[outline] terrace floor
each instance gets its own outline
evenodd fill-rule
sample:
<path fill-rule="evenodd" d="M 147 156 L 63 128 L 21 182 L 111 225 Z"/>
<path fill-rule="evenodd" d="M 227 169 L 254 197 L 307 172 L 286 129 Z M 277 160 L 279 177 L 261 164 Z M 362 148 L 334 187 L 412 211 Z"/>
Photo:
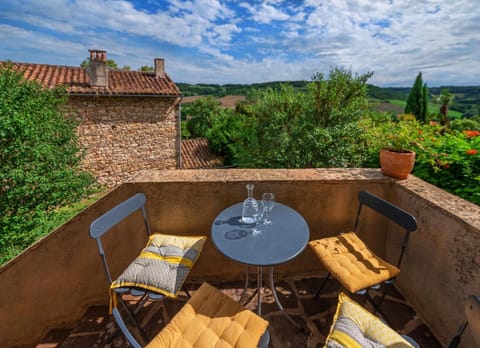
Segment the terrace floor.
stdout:
<path fill-rule="evenodd" d="M 321 278 L 296 278 L 290 277 L 276 282 L 276 287 L 279 298 L 288 313 L 304 330 L 299 330 L 292 325 L 278 309 L 269 288 L 263 293 L 262 308 L 263 317 L 269 321 L 271 338 L 270 348 L 286 347 L 309 347 L 313 348 L 322 347 L 329 329 L 337 305 L 337 294 L 341 289 L 336 280 L 329 280 L 318 300 L 314 300 L 315 293 L 321 281 Z M 108 315 L 108 304 L 101 306 L 93 306 L 89 308 L 81 320 L 71 329 L 53 329 L 34 347 L 38 348 L 67 347 L 125 347 L 129 346 L 120 331 L 116 331 L 116 326 L 112 317 Z M 391 288 L 381 308 L 385 320 L 399 333 L 408 335 L 416 340 L 422 348 L 438 348 L 442 347 L 405 299 L 395 288 Z M 148 337 L 153 337 L 185 303 L 187 298 L 183 293 L 176 299 L 167 299 L 163 301 L 147 303 L 139 313 L 139 317 Z M 243 286 L 243 282 L 224 283 L 209 282 L 213 285 L 221 289 L 234 299 L 239 299 Z M 364 296 L 353 295 L 352 298 L 366 307 L 371 309 Z M 189 291 L 192 295 L 200 284 L 189 284 Z M 255 297 L 246 307 L 255 311 L 256 307 Z"/>

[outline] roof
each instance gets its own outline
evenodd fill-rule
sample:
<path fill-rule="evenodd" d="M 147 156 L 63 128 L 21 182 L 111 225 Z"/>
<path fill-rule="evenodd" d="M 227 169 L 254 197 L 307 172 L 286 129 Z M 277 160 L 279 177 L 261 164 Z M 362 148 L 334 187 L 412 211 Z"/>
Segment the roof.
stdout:
<path fill-rule="evenodd" d="M 159 96 L 180 96 L 181 92 L 173 81 L 166 73 L 157 77 L 153 72 L 147 72 L 116 70 L 108 69 L 108 87 L 94 87 L 90 86 L 90 78 L 85 69 L 80 67 L 63 66 L 42 64 L 22 63 L 12 62 L 13 67 L 24 75 L 25 79 L 39 82 L 43 87 L 52 88 L 65 84 L 68 93 L 72 95 L 126 95 Z M 7 63 L 0 61 L 0 65 Z"/>
<path fill-rule="evenodd" d="M 216 96 L 215 99 L 220 103 L 221 103 L 224 108 L 229 107 L 227 108 L 235 109 L 237 103 L 246 99 L 246 96 L 238 95 L 225 95 L 227 96 L 217 98 Z M 187 104 L 192 103 L 199 99 L 207 97 L 208 96 L 202 95 L 198 95 L 196 96 L 189 96 L 183 97 L 182 102 L 183 104 Z"/>
<path fill-rule="evenodd" d="M 208 140 L 205 138 L 198 138 L 194 139 L 190 139 L 182 140 L 181 145 L 181 169 L 193 169 L 210 168 L 219 167 L 223 165 L 223 160 L 212 153 L 209 147 Z"/>

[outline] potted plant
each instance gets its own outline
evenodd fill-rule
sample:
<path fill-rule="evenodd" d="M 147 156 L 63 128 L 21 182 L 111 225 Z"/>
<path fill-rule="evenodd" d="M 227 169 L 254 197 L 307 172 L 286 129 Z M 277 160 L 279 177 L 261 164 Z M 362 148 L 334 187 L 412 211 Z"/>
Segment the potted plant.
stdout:
<path fill-rule="evenodd" d="M 380 150 L 380 162 L 382 173 L 388 176 L 400 179 L 406 179 L 413 169 L 414 166 L 416 153 L 412 149 L 413 141 L 416 134 L 411 133 L 416 129 L 415 125 L 416 121 L 413 115 L 406 114 L 408 115 L 400 115 L 398 118 L 398 122 L 387 122 L 384 127 L 384 132 L 382 135 L 382 147 Z"/>

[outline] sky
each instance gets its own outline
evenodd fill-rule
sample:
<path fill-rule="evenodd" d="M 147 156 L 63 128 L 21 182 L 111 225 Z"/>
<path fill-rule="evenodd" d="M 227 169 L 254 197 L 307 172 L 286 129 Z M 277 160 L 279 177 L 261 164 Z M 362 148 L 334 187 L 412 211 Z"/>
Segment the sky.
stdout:
<path fill-rule="evenodd" d="M 322 73 L 326 76 L 335 67 L 349 70 L 354 74 L 375 73 L 368 82 L 382 87 L 411 87 L 418 73 L 422 71 L 423 81 L 431 87 L 451 85 L 480 85 L 480 0 L 437 1 L 423 0 L 282 0 L 249 1 L 235 0 L 40 0 L 0 1 L 0 60 L 58 65 L 79 66 L 88 55 L 88 49 L 107 50 L 107 59 L 113 59 L 120 67 L 129 66 L 134 70 L 146 65 L 153 66 L 153 58 L 164 58 L 166 71 L 175 82 L 224 84 L 229 83 L 247 84 L 260 82 L 294 80 L 310 80 L 315 73 Z"/>

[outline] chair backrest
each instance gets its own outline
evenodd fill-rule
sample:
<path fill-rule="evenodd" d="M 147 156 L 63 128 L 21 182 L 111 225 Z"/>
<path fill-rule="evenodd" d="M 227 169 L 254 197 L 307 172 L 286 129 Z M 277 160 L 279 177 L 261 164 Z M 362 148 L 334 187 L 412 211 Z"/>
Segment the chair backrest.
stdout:
<path fill-rule="evenodd" d="M 110 284 L 112 281 L 112 277 L 111 277 L 103 246 L 100 238 L 109 230 L 113 227 L 136 211 L 140 209 L 142 213 L 147 235 L 147 238 L 151 233 L 147 218 L 145 207 L 146 198 L 143 193 L 138 193 L 106 212 L 91 223 L 90 228 L 90 236 L 96 240 L 97 245 Z"/>
<path fill-rule="evenodd" d="M 404 237 L 402 243 L 402 249 L 397 263 L 397 267 L 400 266 L 403 256 L 405 250 L 409 239 L 410 233 L 417 229 L 417 224 L 416 219 L 413 215 L 385 200 L 377 196 L 366 191 L 360 191 L 357 196 L 360 204 L 357 213 L 354 229 L 355 233 L 357 231 L 359 220 L 363 205 L 367 206 L 382 215 L 388 218 L 405 229 Z"/>
<path fill-rule="evenodd" d="M 457 348 L 461 341 L 462 336 L 466 328 L 470 326 L 473 337 L 476 343 L 477 347 L 480 346 L 480 297 L 473 295 L 469 295 L 465 301 L 465 312 L 466 320 L 460 327 L 456 335 L 453 337 L 448 346 L 448 348 Z"/>

